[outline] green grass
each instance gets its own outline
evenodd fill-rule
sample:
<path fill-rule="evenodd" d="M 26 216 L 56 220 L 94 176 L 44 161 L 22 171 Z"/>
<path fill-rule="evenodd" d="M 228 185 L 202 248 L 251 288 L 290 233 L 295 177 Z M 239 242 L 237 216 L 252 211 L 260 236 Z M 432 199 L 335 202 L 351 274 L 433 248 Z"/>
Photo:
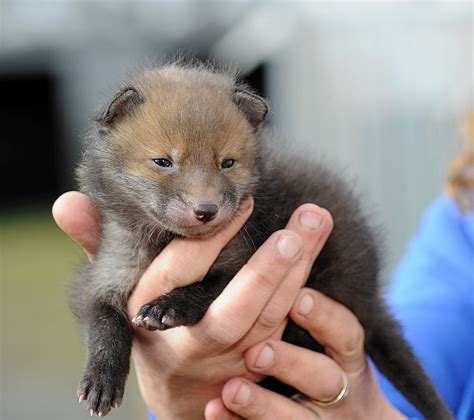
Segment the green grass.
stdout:
<path fill-rule="evenodd" d="M 74 267 L 86 259 L 79 247 L 56 226 L 48 210 L 23 211 L 0 215 L 0 277 L 1 373 L 2 382 L 0 408 L 0 419 L 68 419 L 83 418 L 84 414 L 78 408 L 74 396 L 84 356 L 82 339 L 80 329 L 69 310 L 67 302 L 67 285 L 74 272 Z M 143 413 L 142 402 L 137 398 L 136 385 L 128 385 L 128 406 L 135 405 Z M 122 416 L 116 414 L 114 418 L 124 418 L 126 412 L 131 413 L 130 408 L 123 407 Z M 24 403 L 18 407 L 18 399 Z"/>
<path fill-rule="evenodd" d="M 22 212 L 5 217 L 0 222 L 2 234 L 2 315 L 3 335 L 6 339 L 3 345 L 3 359 L 9 361 L 5 366 L 7 376 L 14 370 L 17 375 L 21 373 L 31 374 L 32 370 L 38 374 L 54 374 L 54 369 L 58 372 L 71 371 L 71 359 L 78 359 L 82 350 L 81 340 L 75 323 L 68 309 L 65 286 L 73 271 L 73 265 L 83 258 L 78 247 L 57 228 L 48 212 L 43 211 L 34 213 Z M 31 357 L 31 346 L 34 346 L 35 357 Z M 21 364 L 13 362 L 21 360 Z"/>

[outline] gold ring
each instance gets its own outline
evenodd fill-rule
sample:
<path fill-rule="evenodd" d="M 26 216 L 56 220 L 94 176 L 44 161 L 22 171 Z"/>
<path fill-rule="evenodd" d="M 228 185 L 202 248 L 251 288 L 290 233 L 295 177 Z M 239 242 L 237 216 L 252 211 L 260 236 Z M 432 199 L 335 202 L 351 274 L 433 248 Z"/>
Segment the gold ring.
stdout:
<path fill-rule="evenodd" d="M 308 399 L 313 403 L 319 407 L 324 408 L 336 405 L 343 401 L 346 397 L 348 395 L 349 389 L 349 383 L 346 375 L 343 371 L 342 375 L 343 381 L 342 389 L 341 390 L 335 398 L 329 401 L 323 401 L 315 399 L 309 398 Z"/>

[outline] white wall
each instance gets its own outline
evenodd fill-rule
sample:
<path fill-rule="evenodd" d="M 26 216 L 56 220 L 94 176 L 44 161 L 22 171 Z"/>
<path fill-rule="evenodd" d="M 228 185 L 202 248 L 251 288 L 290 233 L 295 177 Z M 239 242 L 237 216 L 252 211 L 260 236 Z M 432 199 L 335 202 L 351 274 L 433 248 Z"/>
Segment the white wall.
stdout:
<path fill-rule="evenodd" d="M 439 193 L 450 161 L 459 147 L 459 121 L 473 100 L 473 4 L 456 2 L 441 4 L 426 2 L 388 4 L 315 2 L 305 4 L 292 16 L 297 22 L 293 38 L 272 55 L 269 86 L 274 107 L 274 123 L 293 140 L 295 147 L 317 155 L 325 155 L 329 161 L 338 161 L 348 177 L 355 176 L 360 190 L 366 192 L 368 210 L 376 210 L 378 220 L 385 226 L 388 245 L 388 271 L 404 252 L 406 242 L 415 229 L 423 208 Z"/>

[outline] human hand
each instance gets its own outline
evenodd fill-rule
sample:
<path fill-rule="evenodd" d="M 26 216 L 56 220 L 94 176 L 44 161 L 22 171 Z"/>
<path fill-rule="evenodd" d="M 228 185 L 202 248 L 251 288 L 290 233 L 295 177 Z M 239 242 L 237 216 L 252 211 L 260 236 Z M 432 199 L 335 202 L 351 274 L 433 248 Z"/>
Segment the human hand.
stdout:
<path fill-rule="evenodd" d="M 364 332 L 358 320 L 347 308 L 315 290 L 303 288 L 290 312 L 291 320 L 309 332 L 317 341 L 325 347 L 326 354 L 317 353 L 279 340 L 269 339 L 250 348 L 245 354 L 245 362 L 248 369 L 256 374 L 272 376 L 302 392 L 294 398 L 290 399 L 265 389 L 242 377 L 232 379 L 224 385 L 220 397 L 212 400 L 207 404 L 205 412 L 207 420 L 243 418 L 255 420 L 292 419 L 349 419 L 388 420 L 406 418 L 388 402 L 382 393 L 364 352 Z M 319 402 L 335 401 L 340 397 L 339 403 L 324 407 Z M 344 380 L 347 380 L 348 387 L 344 394 Z"/>
<path fill-rule="evenodd" d="M 196 326 L 152 333 L 136 329 L 132 351 L 142 394 L 148 406 L 164 418 L 202 418 L 206 402 L 220 395 L 221 388 L 228 379 L 238 376 L 254 381 L 261 379 L 264 375 L 248 370 L 243 360 L 244 352 L 252 346 L 268 338 L 280 338 L 286 324 L 286 317 L 313 264 L 332 228 L 332 220 L 328 212 L 312 204 L 306 204 L 296 210 L 287 225 L 287 230 L 275 232 L 253 256 L 210 307 L 202 321 Z M 145 272 L 129 302 L 129 314 L 131 319 L 141 306 L 161 294 L 201 279 L 226 243 L 237 233 L 250 213 L 250 209 L 243 212 L 238 220 L 211 238 L 197 239 L 184 238 L 175 240 L 164 249 Z M 87 196 L 73 192 L 61 196 L 54 205 L 53 212 L 58 225 L 81 245 L 92 260 L 97 249 L 100 236 L 100 218 Z"/>

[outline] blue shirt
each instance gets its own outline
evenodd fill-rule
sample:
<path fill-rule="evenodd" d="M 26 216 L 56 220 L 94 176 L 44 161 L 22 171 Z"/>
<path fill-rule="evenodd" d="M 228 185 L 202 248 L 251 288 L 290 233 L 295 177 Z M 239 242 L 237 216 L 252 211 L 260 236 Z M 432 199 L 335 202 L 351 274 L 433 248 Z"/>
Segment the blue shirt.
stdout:
<path fill-rule="evenodd" d="M 472 420 L 474 416 L 474 213 L 464 215 L 449 197 L 440 197 L 429 206 L 422 218 L 418 231 L 412 239 L 405 256 L 395 273 L 387 298 L 388 302 L 396 317 L 401 322 L 405 336 L 412 345 L 422 364 L 453 413 L 457 420 Z M 410 418 L 423 418 L 401 395 L 387 380 L 379 375 L 379 379 L 384 392 L 393 405 Z"/>

